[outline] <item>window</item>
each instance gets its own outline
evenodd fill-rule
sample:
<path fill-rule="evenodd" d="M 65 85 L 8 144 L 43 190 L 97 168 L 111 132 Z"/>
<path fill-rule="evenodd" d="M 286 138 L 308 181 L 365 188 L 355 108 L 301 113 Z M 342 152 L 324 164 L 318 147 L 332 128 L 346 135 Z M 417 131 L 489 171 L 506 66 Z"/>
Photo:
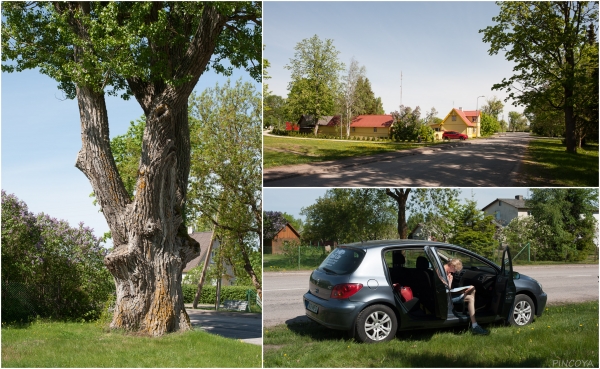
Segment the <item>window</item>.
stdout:
<path fill-rule="evenodd" d="M 323 261 L 319 267 L 320 270 L 326 268 L 336 274 L 341 275 L 352 273 L 360 264 L 365 254 L 365 252 L 359 249 L 340 247 L 331 252 L 327 258 Z"/>
<path fill-rule="evenodd" d="M 459 251 L 455 251 L 446 249 L 439 249 L 438 247 L 437 252 L 440 259 L 443 264 L 447 263 L 448 260 L 454 258 L 459 258 L 463 265 L 463 269 L 470 270 L 479 270 L 483 269 L 488 270 L 494 270 L 488 264 L 476 258 L 470 256 Z"/>
<path fill-rule="evenodd" d="M 425 257 L 429 260 L 423 248 L 419 249 L 403 249 L 401 252 L 404 257 L 404 263 L 405 261 L 404 267 L 409 268 L 416 268 L 416 261 L 419 256 Z M 393 250 L 389 250 L 384 254 L 384 259 L 388 267 L 389 268 L 393 267 L 393 258 L 392 256 Z M 429 263 L 429 267 L 431 267 L 431 263 Z"/>
<path fill-rule="evenodd" d="M 377 132 L 377 128 L 375 127 L 373 131 L 373 132 Z"/>
<path fill-rule="evenodd" d="M 352 127 L 352 132 L 355 132 L 355 127 Z"/>
<path fill-rule="evenodd" d="M 456 121 L 456 115 L 452 115 L 452 121 Z"/>

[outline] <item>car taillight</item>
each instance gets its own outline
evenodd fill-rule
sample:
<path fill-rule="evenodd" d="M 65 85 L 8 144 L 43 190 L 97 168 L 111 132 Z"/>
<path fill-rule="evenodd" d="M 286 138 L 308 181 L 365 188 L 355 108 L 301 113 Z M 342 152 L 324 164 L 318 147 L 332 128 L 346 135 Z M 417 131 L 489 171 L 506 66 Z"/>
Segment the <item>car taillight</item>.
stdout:
<path fill-rule="evenodd" d="M 339 284 L 333 287 L 330 298 L 335 299 L 345 299 L 350 297 L 355 294 L 362 289 L 363 285 L 359 283 L 346 283 L 344 284 Z"/>

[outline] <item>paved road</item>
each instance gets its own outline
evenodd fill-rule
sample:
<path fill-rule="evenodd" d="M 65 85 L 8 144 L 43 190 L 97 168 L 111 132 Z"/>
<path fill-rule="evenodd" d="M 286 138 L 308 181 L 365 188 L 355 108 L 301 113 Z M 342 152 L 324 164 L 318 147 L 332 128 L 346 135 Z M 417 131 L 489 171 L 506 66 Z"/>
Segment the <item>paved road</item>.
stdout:
<path fill-rule="evenodd" d="M 565 265 L 563 266 L 552 266 L 514 267 L 515 270 L 538 280 L 543 286 L 544 291 L 548 294 L 548 304 L 554 304 L 564 302 L 579 302 L 599 299 L 599 289 L 598 280 L 599 270 L 597 265 Z M 308 280 L 311 272 L 298 272 L 286 273 L 264 272 L 263 277 L 264 291 L 263 318 L 265 327 L 281 324 L 302 321 L 306 321 L 302 299 L 302 295 L 308 290 Z"/>
<path fill-rule="evenodd" d="M 220 312 L 185 308 L 194 327 L 201 329 L 207 332 L 229 338 L 238 339 L 248 343 L 262 345 L 262 314 L 250 313 Z"/>
<path fill-rule="evenodd" d="M 518 184 L 517 172 L 527 146 L 532 137 L 526 133 L 510 133 L 488 139 L 478 139 L 452 145 L 418 149 L 407 152 L 400 152 L 321 163 L 298 165 L 265 169 L 263 175 L 265 187 L 435 187 L 443 186 L 454 187 L 510 187 Z"/>

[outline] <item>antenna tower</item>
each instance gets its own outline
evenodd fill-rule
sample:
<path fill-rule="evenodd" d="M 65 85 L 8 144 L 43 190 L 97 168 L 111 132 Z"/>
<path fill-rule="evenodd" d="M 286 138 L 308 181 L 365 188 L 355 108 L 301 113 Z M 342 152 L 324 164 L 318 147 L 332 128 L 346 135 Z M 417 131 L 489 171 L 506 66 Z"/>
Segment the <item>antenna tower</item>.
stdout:
<path fill-rule="evenodd" d="M 402 70 L 401 72 L 401 77 L 400 92 L 400 106 L 402 106 Z"/>

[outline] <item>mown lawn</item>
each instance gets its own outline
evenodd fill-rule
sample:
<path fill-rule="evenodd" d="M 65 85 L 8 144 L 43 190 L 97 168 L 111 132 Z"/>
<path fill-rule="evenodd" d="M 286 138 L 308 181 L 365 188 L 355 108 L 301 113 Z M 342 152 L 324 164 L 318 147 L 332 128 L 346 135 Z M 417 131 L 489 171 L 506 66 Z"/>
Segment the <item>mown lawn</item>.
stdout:
<path fill-rule="evenodd" d="M 598 144 L 588 145 L 578 150 L 577 154 L 566 153 L 565 148 L 560 139 L 534 139 L 530 141 L 525 160 L 522 165 L 521 172 L 523 179 L 523 185 L 528 186 L 542 186 L 547 187 L 554 186 L 577 187 L 597 187 L 599 184 L 599 167 Z"/>
<path fill-rule="evenodd" d="M 337 160 L 351 157 L 364 156 L 409 149 L 426 146 L 434 145 L 434 143 L 399 143 L 393 142 L 339 141 L 323 139 L 303 139 L 267 136 L 263 136 L 263 158 L 264 168 L 268 168 L 285 165 L 302 164 L 332 160 Z"/>
<path fill-rule="evenodd" d="M 347 338 L 345 333 L 324 328 L 315 323 L 307 323 L 264 328 L 264 367 L 271 367 L 423 367 L 563 367 L 571 365 L 581 367 L 598 367 L 598 301 L 585 303 L 551 306 L 533 324 L 520 328 L 505 326 L 498 323 L 485 327 L 491 331 L 490 336 L 474 336 L 464 328 L 458 329 L 430 330 L 400 332 L 395 339 L 389 342 L 376 344 L 361 344 Z"/>
<path fill-rule="evenodd" d="M 176 333 L 157 338 L 143 337 L 116 332 L 108 332 L 94 323 L 71 323 L 38 321 L 28 325 L 3 325 L 1 332 L 1 361 L 2 367 L 222 367 L 261 367 L 262 347 L 214 335 L 198 330 L 182 333 Z"/>
<path fill-rule="evenodd" d="M 263 255 L 263 271 L 283 271 L 306 270 L 315 270 L 322 262 L 326 258 L 327 254 L 316 254 L 301 256 L 299 264 L 296 258 L 292 261 L 289 257 L 279 254 L 271 254 Z"/>

